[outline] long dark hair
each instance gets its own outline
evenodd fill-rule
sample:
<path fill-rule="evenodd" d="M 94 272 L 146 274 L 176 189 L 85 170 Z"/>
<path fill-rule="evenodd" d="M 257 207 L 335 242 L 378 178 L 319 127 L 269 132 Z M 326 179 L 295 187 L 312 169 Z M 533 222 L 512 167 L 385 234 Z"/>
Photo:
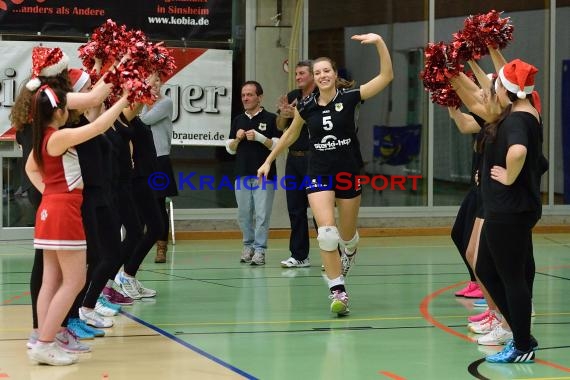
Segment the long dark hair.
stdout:
<path fill-rule="evenodd" d="M 67 92 L 59 88 L 52 88 L 47 85 L 42 85 L 33 95 L 31 99 L 32 135 L 33 156 L 38 166 L 43 170 L 42 148 L 43 136 L 48 125 L 57 110 L 65 110 L 67 103 L 67 99 L 66 98 Z M 56 106 L 52 106 L 52 101 L 48 96 L 47 91 L 52 91 L 55 96 L 56 102 Z"/>

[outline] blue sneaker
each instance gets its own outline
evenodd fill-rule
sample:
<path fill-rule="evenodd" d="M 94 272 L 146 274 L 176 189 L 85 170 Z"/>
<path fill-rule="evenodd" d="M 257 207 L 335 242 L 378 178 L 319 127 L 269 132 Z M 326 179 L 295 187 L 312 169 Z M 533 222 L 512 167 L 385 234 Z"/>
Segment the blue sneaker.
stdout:
<path fill-rule="evenodd" d="M 94 339 L 95 335 L 83 329 L 83 322 L 78 318 L 69 318 L 67 327 L 75 336 L 81 340 L 90 339 Z"/>
<path fill-rule="evenodd" d="M 95 328 L 88 325 L 87 324 L 86 322 L 80 319 L 81 327 L 86 333 L 91 334 L 95 337 L 104 337 L 105 335 L 105 331 L 100 329 Z"/>
<path fill-rule="evenodd" d="M 478 299 L 473 302 L 473 305 L 474 307 L 487 308 L 488 306 L 486 299 L 482 298 L 483 299 Z"/>
<path fill-rule="evenodd" d="M 531 335 L 530 338 L 530 345 L 532 350 L 535 351 L 539 349 L 539 345 L 535 337 Z M 506 342 L 505 347 L 505 348 L 510 347 L 512 348 L 514 345 L 514 340 L 512 339 L 510 339 Z"/>
<path fill-rule="evenodd" d="M 496 354 L 488 356 L 484 359 L 488 362 L 493 363 L 533 363 L 535 356 L 534 348 L 527 351 L 523 351 L 519 350 L 515 347 L 514 343 L 511 339 L 507 344 L 504 349 L 500 352 Z"/>

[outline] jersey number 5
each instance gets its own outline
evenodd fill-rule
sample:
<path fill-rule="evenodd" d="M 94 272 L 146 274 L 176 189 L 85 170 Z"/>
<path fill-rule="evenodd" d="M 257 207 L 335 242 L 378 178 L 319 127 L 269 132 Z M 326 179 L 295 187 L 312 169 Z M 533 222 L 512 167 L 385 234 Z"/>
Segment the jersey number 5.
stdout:
<path fill-rule="evenodd" d="M 333 124 L 331 120 L 332 116 L 323 116 L 323 129 L 327 131 L 332 130 L 333 126 Z"/>

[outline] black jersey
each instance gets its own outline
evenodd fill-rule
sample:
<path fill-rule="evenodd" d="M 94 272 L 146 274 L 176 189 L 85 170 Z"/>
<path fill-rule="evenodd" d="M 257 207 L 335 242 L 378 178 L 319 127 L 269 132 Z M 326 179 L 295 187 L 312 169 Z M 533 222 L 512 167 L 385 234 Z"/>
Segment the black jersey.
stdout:
<path fill-rule="evenodd" d="M 250 176 L 257 176 L 257 169 L 263 164 L 270 153 L 270 150 L 262 144 L 256 141 L 250 141 L 244 138 L 237 146 L 236 154 L 235 175 L 239 177 Z M 230 139 L 236 139 L 237 131 L 241 129 L 245 131 L 253 129 L 262 134 L 269 139 L 280 136 L 276 126 L 276 115 L 263 109 L 251 118 L 243 112 L 233 119 L 229 136 Z M 269 174 L 267 178 L 274 181 L 276 175 L 276 169 L 275 162 L 272 162 Z"/>
<path fill-rule="evenodd" d="M 289 148 L 289 150 L 298 151 L 309 151 L 309 134 L 308 129 L 305 123 L 302 128 L 298 138 Z M 292 102 L 296 101 L 298 105 L 303 99 L 302 91 L 300 89 L 296 89 L 291 91 L 287 94 L 287 100 L 289 104 L 294 103 Z M 291 123 L 292 119 L 288 119 L 288 127 Z M 317 91 L 316 87 L 314 91 Z"/>
<path fill-rule="evenodd" d="M 542 126 L 531 113 L 524 112 L 513 112 L 503 120 L 498 128 L 496 138 L 493 142 L 486 141 L 484 151 L 481 180 L 482 195 L 486 219 L 513 222 L 537 221 L 541 214 L 542 207 L 540 196 L 540 179 L 543 172 L 541 167 L 542 145 Z M 513 184 L 509 186 L 504 185 L 490 178 L 490 170 L 495 165 L 505 168 L 507 152 L 510 146 L 519 144 L 528 148 L 523 168 Z M 525 214 L 531 220 L 524 218 Z"/>
<path fill-rule="evenodd" d="M 339 89 L 334 97 L 325 107 L 318 104 L 318 93 L 311 95 L 298 104 L 297 109 L 308 126 L 311 155 L 309 159 L 308 175 L 332 175 L 341 172 L 359 173 L 360 167 L 357 159 L 360 155 L 358 141 L 356 135 L 355 115 L 356 109 L 361 101 L 360 89 Z"/>

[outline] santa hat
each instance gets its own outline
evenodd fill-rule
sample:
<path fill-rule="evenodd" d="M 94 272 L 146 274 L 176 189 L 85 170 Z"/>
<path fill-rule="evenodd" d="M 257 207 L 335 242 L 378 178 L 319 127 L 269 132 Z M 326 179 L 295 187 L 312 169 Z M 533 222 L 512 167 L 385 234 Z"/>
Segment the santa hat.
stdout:
<path fill-rule="evenodd" d="M 499 76 L 504 87 L 510 92 L 516 94 L 519 99 L 524 99 L 533 92 L 534 86 L 534 77 L 538 70 L 537 68 L 532 65 L 518 59 L 515 59 L 502 67 L 499 72 Z"/>
<path fill-rule="evenodd" d="M 69 60 L 68 56 L 58 48 L 49 48 L 39 46 L 41 47 L 34 47 L 32 53 L 32 68 L 31 79 L 27 82 L 26 86 L 30 91 L 34 91 L 40 87 L 41 83 L 38 77 L 41 76 L 55 76 L 64 71 L 67 67 Z"/>
<path fill-rule="evenodd" d="M 79 92 L 85 85 L 89 80 L 90 78 L 89 74 L 81 69 L 72 68 L 68 70 L 68 72 L 69 78 L 72 85 L 73 91 L 74 92 Z"/>

